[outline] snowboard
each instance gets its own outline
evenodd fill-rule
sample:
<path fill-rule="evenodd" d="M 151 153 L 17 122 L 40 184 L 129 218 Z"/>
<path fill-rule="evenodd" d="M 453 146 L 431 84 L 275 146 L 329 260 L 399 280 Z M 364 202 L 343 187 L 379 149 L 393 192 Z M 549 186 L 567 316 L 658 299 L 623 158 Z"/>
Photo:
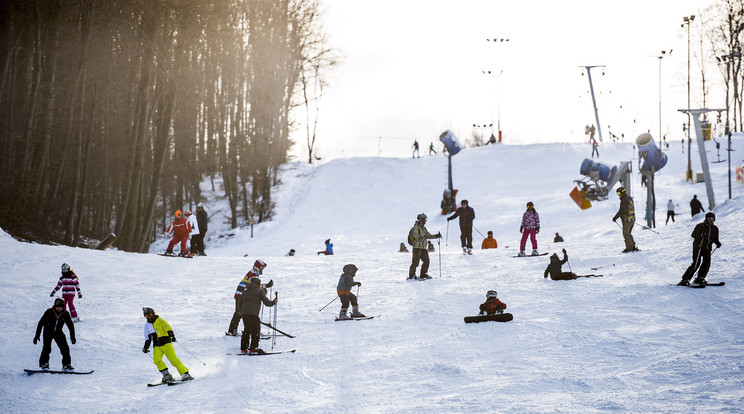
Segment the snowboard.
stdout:
<path fill-rule="evenodd" d="M 340 319 L 337 317 L 336 316 L 335 321 L 343 321 L 362 320 L 367 320 L 375 318 L 375 316 L 366 316 L 362 317 L 352 317 L 349 319 Z"/>
<path fill-rule="evenodd" d="M 514 258 L 523 257 L 536 257 L 548 255 L 548 254 L 546 251 L 545 253 L 541 253 L 537 255 L 531 255 L 533 254 L 522 256 L 517 255 L 513 256 Z"/>
<path fill-rule="evenodd" d="M 505 313 L 501 314 L 488 315 L 468 316 L 463 319 L 465 323 L 475 323 L 491 321 L 504 322 L 513 320 L 513 315 L 510 313 Z"/>
<path fill-rule="evenodd" d="M 70 374 L 83 375 L 90 374 L 94 372 L 93 370 L 89 371 L 79 371 L 49 370 L 37 369 L 39 370 L 25 369 L 23 370 L 29 375 L 40 373 L 59 374 Z"/>
<path fill-rule="evenodd" d="M 188 258 L 192 258 L 195 256 L 191 254 L 190 254 L 183 256 L 176 254 L 170 255 L 172 254 L 159 254 L 157 255 L 168 257 L 173 257 Z"/>
<path fill-rule="evenodd" d="M 294 348 L 293 350 L 285 351 L 270 352 L 266 352 L 259 354 L 255 354 L 245 353 L 247 354 L 239 353 L 235 354 L 229 353 L 226 355 L 243 356 L 256 356 L 273 355 L 285 353 L 295 353 L 296 351 Z"/>
<path fill-rule="evenodd" d="M 691 288 L 704 288 L 707 286 L 724 286 L 726 282 L 716 282 L 714 283 L 708 283 L 704 285 L 697 284 L 683 285 L 674 284 L 673 286 L 679 286 Z"/>

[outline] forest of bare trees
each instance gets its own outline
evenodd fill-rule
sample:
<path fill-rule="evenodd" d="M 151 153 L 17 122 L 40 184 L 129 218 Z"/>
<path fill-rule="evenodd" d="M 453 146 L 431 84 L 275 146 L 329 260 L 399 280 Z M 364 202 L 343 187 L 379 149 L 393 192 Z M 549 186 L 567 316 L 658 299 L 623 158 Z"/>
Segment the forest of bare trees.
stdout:
<path fill-rule="evenodd" d="M 316 84 L 329 62 L 316 0 L 26 0 L 1 2 L 0 8 L 0 153 L 0 226 L 16 238 L 80 246 L 115 232 L 119 249 L 144 252 L 175 210 L 201 201 L 200 182 L 218 177 L 229 202 L 233 227 L 250 218 L 259 222 L 272 218 L 271 186 L 276 184 L 278 167 L 288 159 L 293 109 L 308 105 L 302 82 Z"/>

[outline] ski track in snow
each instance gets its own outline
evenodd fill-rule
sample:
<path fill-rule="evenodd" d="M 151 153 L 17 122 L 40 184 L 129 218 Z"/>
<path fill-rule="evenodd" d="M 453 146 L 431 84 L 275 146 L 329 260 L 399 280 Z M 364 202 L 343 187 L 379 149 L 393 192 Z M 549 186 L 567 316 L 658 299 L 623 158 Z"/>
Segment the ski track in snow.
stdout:
<path fill-rule="evenodd" d="M 446 158 L 437 156 L 418 159 L 358 158 L 335 160 L 316 167 L 297 162 L 282 169 L 281 183 L 274 192 L 277 209 L 273 220 L 250 227 L 229 230 L 227 202 L 213 195 L 205 204 L 212 217 L 206 243 L 208 256 L 187 260 L 143 254 L 20 243 L 0 231 L 0 286 L 6 311 L 0 317 L 0 405 L 6 413 L 54 412 L 67 406 L 77 412 L 145 412 L 159 406 L 184 412 L 290 412 L 297 413 L 388 412 L 738 412 L 744 405 L 744 318 L 742 272 L 744 260 L 744 202 L 741 184 L 733 183 L 734 199 L 727 200 L 726 164 L 711 164 L 722 248 L 714 253 L 709 280 L 726 281 L 726 286 L 692 290 L 673 286 L 690 263 L 692 229 L 703 217 L 690 218 L 688 200 L 696 193 L 707 209 L 705 185 L 684 183 L 685 155 L 670 150 L 668 165 L 656 175 L 657 234 L 637 227 L 632 231 L 641 252 L 624 254 L 620 229 L 610 220 L 619 206 L 615 194 L 582 212 L 568 196 L 582 161 L 592 151 L 588 145 L 545 144 L 526 146 L 495 146 L 466 150 L 452 158 L 457 200 L 468 199 L 476 212 L 473 256 L 461 255 L 457 221 L 448 222 L 437 211 L 446 182 Z M 237 351 L 240 339 L 223 335 L 234 310 L 233 291 L 257 257 L 269 263 L 261 280 L 275 280 L 277 327 L 298 338 L 276 337 L 275 351 L 297 349 L 296 353 L 250 358 L 225 355 Z M 74 300 L 82 321 L 76 324 L 77 344 L 72 347 L 72 365 L 81 370 L 96 369 L 87 376 L 24 375 L 22 368 L 36 368 L 41 346 L 32 344 L 37 321 L 50 305 L 62 262 L 70 263 L 79 275 L 83 298 Z M 178 340 L 174 349 L 196 380 L 178 387 L 145 387 L 161 377 L 148 354 L 142 354 L 143 328 L 142 306 L 152 306 L 174 329 Z M 569 251 L 569 261 L 563 269 L 605 277 L 553 282 L 542 278 L 549 257 L 517 259 L 520 220 L 526 201 L 533 201 L 543 223 L 538 238 L 540 252 Z M 406 281 L 411 254 L 396 254 L 418 212 L 429 215 L 428 229 L 446 236 L 431 257 L 430 281 Z M 334 323 L 340 305 L 337 299 L 321 312 L 317 311 L 334 298 L 340 270 L 347 263 L 357 264 L 361 311 L 377 318 L 351 323 Z M 509 323 L 463 324 L 463 316 L 476 315 L 487 290 L 496 289 L 515 319 Z M 602 160 L 612 166 L 635 155 L 631 144 L 601 144 Z M 635 173 L 631 187 L 640 224 L 644 224 L 645 190 Z M 664 226 L 667 199 L 680 205 L 676 223 Z M 492 229 L 500 248 L 480 251 L 481 236 Z M 317 256 L 327 237 L 335 244 L 336 256 Z M 54 345 L 50 364 L 59 369 L 60 354 Z M 162 252 L 168 240 L 159 238 L 150 252 Z M 262 349 L 271 349 L 273 339 L 261 340 Z M 552 244 L 555 231 L 567 242 Z M 297 249 L 297 257 L 283 257 L 290 248 Z M 273 323 L 273 314 L 265 310 L 265 322 Z"/>

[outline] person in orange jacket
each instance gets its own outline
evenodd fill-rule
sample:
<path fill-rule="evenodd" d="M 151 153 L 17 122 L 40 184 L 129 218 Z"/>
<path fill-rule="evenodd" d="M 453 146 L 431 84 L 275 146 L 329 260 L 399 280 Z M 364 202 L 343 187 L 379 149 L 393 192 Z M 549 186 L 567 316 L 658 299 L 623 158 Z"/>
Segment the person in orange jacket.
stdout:
<path fill-rule="evenodd" d="M 179 255 L 184 256 L 188 254 L 186 245 L 188 237 L 191 232 L 191 226 L 188 220 L 184 218 L 181 211 L 178 209 L 175 213 L 175 219 L 171 224 L 166 232 L 167 236 L 173 232 L 174 236 L 170 242 L 166 251 L 165 255 L 173 255 L 173 250 L 174 245 L 180 242 L 181 248 Z"/>
<path fill-rule="evenodd" d="M 493 232 L 488 230 L 487 234 L 488 234 L 487 238 L 484 239 L 482 243 L 482 249 L 487 249 L 496 248 L 498 247 L 497 242 L 493 237 Z"/>

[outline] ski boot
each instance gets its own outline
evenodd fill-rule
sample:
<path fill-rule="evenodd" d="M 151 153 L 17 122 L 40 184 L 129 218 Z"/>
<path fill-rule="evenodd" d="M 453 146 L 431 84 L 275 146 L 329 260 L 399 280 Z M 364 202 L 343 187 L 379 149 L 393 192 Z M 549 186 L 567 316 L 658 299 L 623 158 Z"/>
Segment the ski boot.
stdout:
<path fill-rule="evenodd" d="M 531 255 L 534 256 L 538 256 L 539 254 L 538 250 L 534 249 L 533 248 Z"/>
<path fill-rule="evenodd" d="M 525 257 L 526 255 L 524 251 L 525 250 L 520 250 L 520 252 L 516 255 L 519 257 Z"/>
<path fill-rule="evenodd" d="M 74 367 L 73 367 L 69 364 L 68 364 L 63 367 L 64 372 L 65 371 L 74 371 Z"/>
<path fill-rule="evenodd" d="M 248 350 L 244 349 L 241 349 L 240 352 L 240 354 L 244 354 L 242 355 L 248 354 Z"/>
<path fill-rule="evenodd" d="M 704 278 L 695 278 L 692 283 L 698 285 L 706 286 L 707 282 Z"/>
<path fill-rule="evenodd" d="M 47 363 L 43 363 L 39 365 L 40 369 L 47 370 L 49 369 L 49 364 Z"/>
<path fill-rule="evenodd" d="M 186 381 L 193 380 L 193 378 L 189 373 L 188 371 L 181 375 L 181 381 Z"/>
<path fill-rule="evenodd" d="M 259 348 L 252 348 L 254 349 L 250 349 L 249 352 L 250 355 L 257 355 L 266 354 L 264 353 L 266 352 Z"/>
<path fill-rule="evenodd" d="M 353 319 L 347 315 L 347 309 L 341 309 L 338 319 L 341 320 L 346 320 Z"/>
<path fill-rule="evenodd" d="M 240 336 L 237 331 L 230 331 L 226 332 L 226 335 L 231 336 Z"/>
<path fill-rule="evenodd" d="M 427 274 L 422 274 L 421 276 L 420 274 L 419 280 L 424 280 L 431 279 L 431 277 Z"/>
<path fill-rule="evenodd" d="M 468 249 L 466 247 L 462 247 L 463 253 L 464 254 L 468 254 Z"/>
<path fill-rule="evenodd" d="M 354 317 L 365 317 L 365 315 L 360 312 L 359 311 L 359 307 L 357 306 L 352 308 L 354 309 L 353 310 L 351 316 Z"/>
<path fill-rule="evenodd" d="M 473 253 L 471 248 L 468 248 L 467 250 L 467 254 L 470 255 L 474 254 Z"/>
<path fill-rule="evenodd" d="M 165 383 L 167 382 L 171 382 L 174 380 L 170 373 L 169 373 L 167 367 L 166 369 L 159 371 L 162 373 L 162 377 L 161 382 Z"/>
<path fill-rule="evenodd" d="M 689 286 L 690 284 L 689 280 L 683 279 L 676 285 L 679 286 Z"/>
<path fill-rule="evenodd" d="M 166 256 L 175 256 L 175 255 L 172 250 L 168 250 L 163 254 Z"/>
<path fill-rule="evenodd" d="M 80 318 L 78 317 L 73 317 L 71 318 L 73 322 L 79 322 L 80 320 Z"/>

